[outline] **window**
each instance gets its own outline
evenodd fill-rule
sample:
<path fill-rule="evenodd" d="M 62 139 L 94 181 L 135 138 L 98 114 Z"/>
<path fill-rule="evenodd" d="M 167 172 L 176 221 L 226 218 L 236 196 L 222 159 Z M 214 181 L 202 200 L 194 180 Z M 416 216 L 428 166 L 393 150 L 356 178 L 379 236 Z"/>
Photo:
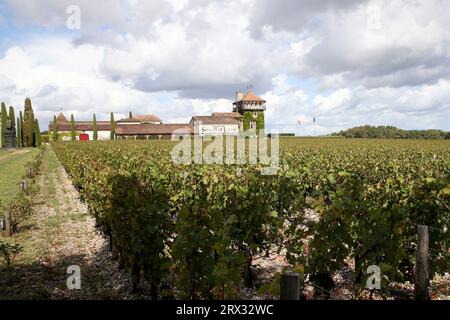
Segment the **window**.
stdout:
<path fill-rule="evenodd" d="M 253 117 L 255 117 L 256 118 L 258 114 L 256 113 L 258 112 L 253 112 Z"/>
<path fill-rule="evenodd" d="M 255 121 L 251 121 L 250 124 L 250 129 L 256 129 L 256 122 Z"/>

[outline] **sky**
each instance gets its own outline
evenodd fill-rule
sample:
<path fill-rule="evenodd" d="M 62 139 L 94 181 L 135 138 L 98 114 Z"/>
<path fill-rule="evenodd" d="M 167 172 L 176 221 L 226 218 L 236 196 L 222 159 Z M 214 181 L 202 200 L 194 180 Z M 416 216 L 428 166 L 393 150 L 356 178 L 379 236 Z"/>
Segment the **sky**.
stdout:
<path fill-rule="evenodd" d="M 62 111 L 69 117 L 72 112 L 77 120 L 91 120 L 94 112 L 98 120 L 109 120 L 109 112 L 114 112 L 116 119 L 127 116 L 130 111 L 136 114 L 154 113 L 166 123 L 185 123 L 194 115 L 208 115 L 212 112 L 231 111 L 236 91 L 246 91 L 248 86 L 258 95 L 267 100 L 266 129 L 305 135 L 314 134 L 313 118 L 316 118 L 316 134 L 326 134 L 361 125 L 391 125 L 406 129 L 437 129 L 450 130 L 450 2 L 446 0 L 232 0 L 225 1 L 203 0 L 0 0 L 0 101 L 22 109 L 26 97 L 30 97 L 42 128 L 46 127 L 54 115 Z"/>

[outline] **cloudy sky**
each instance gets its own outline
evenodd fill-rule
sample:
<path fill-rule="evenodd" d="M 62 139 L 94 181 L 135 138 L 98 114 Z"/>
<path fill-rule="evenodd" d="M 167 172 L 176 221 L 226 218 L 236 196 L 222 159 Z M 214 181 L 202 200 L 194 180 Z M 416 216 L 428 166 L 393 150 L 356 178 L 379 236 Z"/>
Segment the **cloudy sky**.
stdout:
<path fill-rule="evenodd" d="M 276 0 L 234 0 L 224 1 L 190 0 L 104 0 L 0 0 L 0 101 L 22 108 L 25 97 L 30 96 L 43 129 L 56 112 L 73 113 L 78 120 L 90 120 L 94 111 L 99 119 L 107 120 L 111 111 L 119 118 L 131 111 L 136 114 L 154 113 L 167 122 L 187 122 L 192 115 L 206 115 L 214 111 L 230 111 L 235 92 L 244 90 L 252 83 L 254 92 L 267 100 L 266 124 L 268 128 L 305 135 L 313 134 L 312 118 L 316 118 L 316 133 L 324 134 L 359 125 L 393 125 L 406 129 L 438 128 L 450 131 L 450 2 L 446 0 Z M 77 30 L 77 8 L 80 8 L 80 26 Z"/>

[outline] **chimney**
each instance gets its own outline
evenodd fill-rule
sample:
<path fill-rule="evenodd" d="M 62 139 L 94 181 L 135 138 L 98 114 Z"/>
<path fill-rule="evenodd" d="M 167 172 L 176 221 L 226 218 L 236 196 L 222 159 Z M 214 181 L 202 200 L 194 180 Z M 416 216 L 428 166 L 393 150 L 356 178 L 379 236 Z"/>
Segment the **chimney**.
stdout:
<path fill-rule="evenodd" d="M 236 92 L 236 101 L 239 101 L 243 99 L 244 97 L 244 93 L 242 92 Z"/>

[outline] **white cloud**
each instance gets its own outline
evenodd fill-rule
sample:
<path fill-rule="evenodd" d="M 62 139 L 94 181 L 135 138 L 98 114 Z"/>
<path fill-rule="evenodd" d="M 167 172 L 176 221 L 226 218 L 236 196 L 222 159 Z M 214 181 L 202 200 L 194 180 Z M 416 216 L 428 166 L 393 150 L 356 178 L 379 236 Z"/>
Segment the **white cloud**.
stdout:
<path fill-rule="evenodd" d="M 321 115 L 326 115 L 330 113 L 335 112 L 339 107 L 348 105 L 351 99 L 351 95 L 352 95 L 351 91 L 347 88 L 343 89 L 339 89 L 334 92 L 328 96 L 317 95 L 314 99 L 314 104 L 315 114 L 320 116 Z"/>
<path fill-rule="evenodd" d="M 378 125 L 392 125 L 408 129 L 433 128 L 450 129 L 448 121 L 450 117 L 450 81 L 442 80 L 437 83 L 413 89 L 409 88 L 386 88 L 368 89 L 361 86 L 352 90 L 346 89 L 339 89 L 326 96 L 319 95 L 315 97 L 313 105 L 313 114 L 317 116 L 318 122 L 326 127 L 346 128 L 365 124 Z"/>
<path fill-rule="evenodd" d="M 357 85 L 362 84 L 368 87 L 419 85 L 437 81 L 450 76 L 450 39 L 449 24 L 450 7 L 448 2 L 438 0 L 401 1 L 372 0 L 368 6 L 358 6 L 348 11 L 339 14 L 331 13 L 324 14 L 319 24 L 311 30 L 312 37 L 321 41 L 300 59 L 302 67 L 300 71 L 315 76 L 331 75 L 336 74 L 340 75 L 347 81 Z M 379 25 L 376 29 L 367 26 L 370 16 L 369 7 L 379 8 Z"/>
<path fill-rule="evenodd" d="M 4 57 L 0 61 L 0 94 L 7 103 L 22 107 L 25 97 L 29 96 L 34 103 L 34 108 L 46 123 L 53 113 L 63 108 L 66 112 L 73 112 L 77 115 L 91 117 L 93 112 L 107 114 L 112 111 L 119 112 L 125 112 L 124 107 L 145 106 L 147 99 L 145 94 L 108 80 L 98 74 L 98 64 L 102 57 L 101 51 L 94 50 L 92 46 L 86 45 L 73 48 L 68 40 L 56 39 L 48 40 L 44 43 L 38 41 L 22 48 L 14 47 L 7 50 Z M 15 90 L 10 90 L 13 85 Z"/>

